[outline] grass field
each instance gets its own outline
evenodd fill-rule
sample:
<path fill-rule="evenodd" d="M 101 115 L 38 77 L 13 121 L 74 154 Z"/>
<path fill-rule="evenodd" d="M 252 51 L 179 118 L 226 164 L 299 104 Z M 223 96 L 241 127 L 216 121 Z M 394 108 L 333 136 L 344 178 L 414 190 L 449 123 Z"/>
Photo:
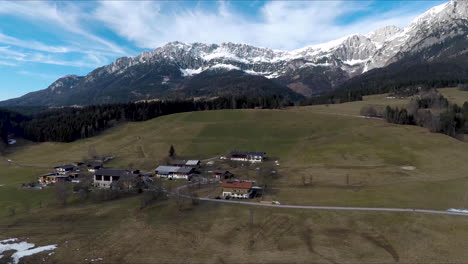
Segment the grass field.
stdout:
<path fill-rule="evenodd" d="M 59 164 L 82 160 L 92 145 L 99 154 L 115 156 L 110 166 L 152 170 L 164 159 L 171 143 L 180 158 L 208 159 L 235 150 L 265 151 L 272 160 L 279 160 L 278 173 L 270 180 L 265 199 L 273 199 L 285 204 L 333 205 L 444 209 L 468 207 L 468 165 L 464 159 L 468 144 L 440 134 L 433 134 L 422 128 L 389 124 L 383 121 L 355 117 L 363 105 L 406 105 L 407 99 L 386 99 L 384 95 L 366 97 L 364 101 L 338 105 L 292 108 L 285 110 L 232 110 L 186 113 L 167 116 L 144 122 L 124 124 L 95 137 L 71 143 L 24 143 L 8 151 L 4 158 L 14 160 L 12 166 L 0 160 L 0 217 L 0 239 L 10 237 L 27 237 L 43 244 L 59 243 L 59 250 L 48 260 L 59 263 L 65 259 L 72 263 L 81 263 L 88 259 L 102 257 L 110 262 L 152 263 L 156 260 L 163 262 L 234 263 L 242 262 L 349 263 L 415 262 L 456 262 L 466 259 L 467 231 L 464 217 L 379 213 L 329 212 L 254 208 L 252 225 L 249 207 L 226 205 L 202 204 L 194 207 L 189 205 L 183 212 L 176 211 L 173 201 L 161 202 L 151 208 L 139 209 L 139 197 L 100 203 L 74 203 L 62 208 L 53 202 L 53 192 L 19 189 L 21 183 L 34 180 L 36 176 Z M 244 178 L 254 177 L 256 165 L 241 169 L 233 169 Z M 14 216 L 8 216 L 12 207 L 18 210 Z"/>
<path fill-rule="evenodd" d="M 319 105 L 304 107 L 299 108 L 308 111 L 312 111 L 320 113 L 327 113 L 349 115 L 360 115 L 360 111 L 362 107 L 367 106 L 374 106 L 378 110 L 383 111 L 386 106 L 388 105 L 401 108 L 406 107 L 409 102 L 410 98 L 392 98 L 394 99 L 387 98 L 388 94 L 381 94 L 377 95 L 364 96 L 363 101 L 358 101 L 342 104 Z"/>
<path fill-rule="evenodd" d="M 161 202 L 150 208 L 138 210 L 138 199 L 131 198 L 106 203 L 53 209 L 46 213 L 41 211 L 0 220 L 0 231 L 7 231 L 0 233 L 0 238 L 21 237 L 39 245 L 58 244 L 58 248 L 53 256 L 43 253 L 25 259 L 25 263 L 37 263 L 43 260 L 49 263 L 90 263 L 92 259 L 102 258 L 104 263 L 328 263 L 461 263 L 468 257 L 466 251 L 468 230 L 465 217 L 434 216 L 390 213 L 363 213 L 291 210 L 268 208 L 249 208 L 240 206 L 205 203 L 194 206 L 187 203 L 183 211 L 177 211 L 171 201 Z"/>
<path fill-rule="evenodd" d="M 466 102 L 468 101 L 468 91 L 460 91 L 459 89 L 455 88 L 441 88 L 443 89 L 438 89 L 439 92 L 451 102 L 461 106 Z"/>
<path fill-rule="evenodd" d="M 59 164 L 81 160 L 91 145 L 100 153 L 117 157 L 109 166 L 122 167 L 134 167 L 149 170 L 153 169 L 164 159 L 171 143 L 175 146 L 176 151 L 180 157 L 203 159 L 224 154 L 233 149 L 266 151 L 270 157 L 280 160 L 277 179 L 272 182 L 269 195 L 274 199 L 284 202 L 299 204 L 411 207 L 442 209 L 453 207 L 464 207 L 468 202 L 466 188 L 468 184 L 468 166 L 462 157 L 468 149 L 466 144 L 440 134 L 433 134 L 422 128 L 389 124 L 380 120 L 371 120 L 355 117 L 325 114 L 301 108 L 294 108 L 287 110 L 247 110 L 186 113 L 168 116 L 141 123 L 130 123 L 108 131 L 100 136 L 68 144 L 56 143 L 35 144 L 17 148 L 7 157 L 21 165 L 44 170 Z M 403 166 L 414 166 L 415 170 L 403 170 Z M 308 180 L 312 184 L 304 185 L 304 178 Z"/>

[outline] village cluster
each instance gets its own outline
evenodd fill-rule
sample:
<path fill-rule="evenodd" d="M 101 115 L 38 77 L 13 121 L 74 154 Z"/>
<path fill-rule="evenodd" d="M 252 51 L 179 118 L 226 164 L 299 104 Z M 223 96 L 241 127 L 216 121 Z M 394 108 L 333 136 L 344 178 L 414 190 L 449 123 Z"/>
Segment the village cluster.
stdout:
<path fill-rule="evenodd" d="M 139 170 L 108 168 L 104 166 L 105 162 L 109 161 L 112 157 L 104 157 L 89 163 L 78 162 L 73 164 L 68 164 L 55 167 L 54 172 L 39 176 L 38 181 L 39 185 L 35 187 L 40 189 L 60 182 L 69 182 L 78 183 L 83 179 L 84 174 L 91 175 L 92 179 L 92 186 L 99 189 L 144 188 L 156 178 L 171 180 L 201 181 L 209 179 L 212 182 L 219 182 L 222 189 L 219 198 L 228 199 L 232 198 L 247 199 L 261 195 L 263 187 L 255 186 L 255 180 L 238 179 L 234 174 L 227 170 L 215 169 L 211 169 L 213 161 L 202 164 L 200 160 L 170 160 L 167 165 L 160 165 L 151 172 L 143 172 Z M 230 160 L 236 162 L 244 162 L 255 163 L 264 162 L 266 153 L 262 152 L 253 152 L 231 151 L 229 156 L 221 156 L 219 160 Z M 206 171 L 206 167 L 211 168 Z"/>

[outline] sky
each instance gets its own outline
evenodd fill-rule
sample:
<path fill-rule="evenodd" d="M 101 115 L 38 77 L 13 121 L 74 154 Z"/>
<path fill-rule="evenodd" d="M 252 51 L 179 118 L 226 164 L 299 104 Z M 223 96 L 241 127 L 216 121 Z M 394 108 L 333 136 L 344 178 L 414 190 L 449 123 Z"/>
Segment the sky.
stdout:
<path fill-rule="evenodd" d="M 0 1 L 0 100 L 18 97 L 32 91 L 45 89 L 57 79 L 69 74 L 85 75 L 98 67 L 106 65 L 120 57 L 135 56 L 144 51 L 152 50 L 172 41 L 215 43 L 229 42 L 244 43 L 276 49 L 289 50 L 326 42 L 353 34 L 365 34 L 387 25 L 406 26 L 416 17 L 429 9 L 447 1 L 396 1 L 386 0 L 352 1 L 348 0 L 336 1 L 211 1 L 107 1 Z"/>

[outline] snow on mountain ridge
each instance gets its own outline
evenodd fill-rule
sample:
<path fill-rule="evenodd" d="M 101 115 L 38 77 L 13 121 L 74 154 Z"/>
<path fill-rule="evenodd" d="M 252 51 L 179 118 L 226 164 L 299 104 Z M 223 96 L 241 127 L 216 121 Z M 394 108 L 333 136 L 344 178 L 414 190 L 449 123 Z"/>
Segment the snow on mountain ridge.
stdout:
<path fill-rule="evenodd" d="M 350 74 L 358 74 L 374 68 L 384 67 L 393 61 L 396 55 L 410 50 L 416 45 L 429 45 L 436 40 L 426 40 L 428 34 L 435 30 L 431 27 L 440 28 L 451 28 L 451 23 L 455 23 L 456 19 L 466 19 L 468 15 L 468 2 L 452 0 L 452 1 L 432 8 L 416 18 L 408 26 L 403 29 L 393 26 L 386 26 L 364 35 L 355 34 L 321 44 L 317 44 L 290 51 L 258 47 L 247 44 L 233 43 L 229 42 L 220 44 L 186 43 L 178 41 L 171 42 L 150 52 L 144 52 L 138 56 L 131 58 L 121 58 L 105 68 L 110 73 L 119 73 L 130 67 L 140 63 L 153 63 L 166 60 L 179 65 L 184 77 L 199 73 L 199 69 L 205 70 L 217 65 L 230 65 L 229 67 L 265 76 L 280 76 L 292 69 L 307 67 L 339 67 Z M 443 41 L 442 37 L 437 41 Z"/>

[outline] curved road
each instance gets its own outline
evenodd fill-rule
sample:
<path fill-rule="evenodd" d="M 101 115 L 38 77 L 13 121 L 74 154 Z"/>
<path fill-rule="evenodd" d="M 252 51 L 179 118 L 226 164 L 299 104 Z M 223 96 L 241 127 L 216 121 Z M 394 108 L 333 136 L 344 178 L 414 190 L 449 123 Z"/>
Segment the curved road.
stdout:
<path fill-rule="evenodd" d="M 206 198 L 193 197 L 188 195 L 184 195 L 180 194 L 180 190 L 198 183 L 193 183 L 191 184 L 183 185 L 176 188 L 176 194 L 186 198 L 192 199 L 196 199 L 202 201 L 214 202 L 221 203 L 238 204 L 252 206 L 258 206 L 280 208 L 295 209 L 318 210 L 341 211 L 349 211 L 382 212 L 388 212 L 411 213 L 433 214 L 440 215 L 447 215 L 464 216 L 468 216 L 468 213 L 450 211 L 419 209 L 394 208 L 362 207 L 351 207 L 329 206 L 315 206 L 301 205 L 271 204 L 233 200 L 216 199 Z"/>
<path fill-rule="evenodd" d="M 328 206 L 317 206 L 295 205 L 283 205 L 269 204 L 250 202 L 241 201 L 225 200 L 220 199 L 200 198 L 195 198 L 202 201 L 218 202 L 223 203 L 240 204 L 254 206 L 260 206 L 282 208 L 299 209 L 320 210 L 343 211 L 359 211 L 382 212 L 394 212 L 417 213 L 432 214 L 447 215 L 451 215 L 468 216 L 468 213 L 457 212 L 436 210 L 416 209 L 392 208 L 383 208 L 361 207 L 350 207 Z"/>

